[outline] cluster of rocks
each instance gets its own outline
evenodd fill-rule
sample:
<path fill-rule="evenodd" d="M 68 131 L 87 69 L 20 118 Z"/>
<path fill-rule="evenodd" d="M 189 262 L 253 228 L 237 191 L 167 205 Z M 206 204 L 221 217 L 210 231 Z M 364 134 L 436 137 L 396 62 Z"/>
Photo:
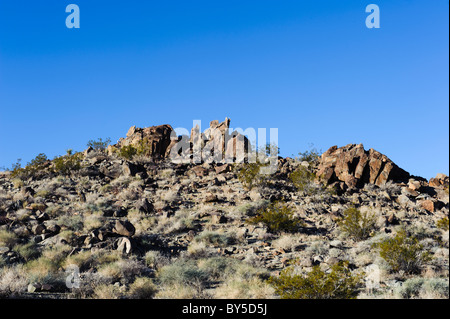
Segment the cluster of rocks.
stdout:
<path fill-rule="evenodd" d="M 410 174 L 399 167 L 386 156 L 373 149 L 365 150 L 363 144 L 350 144 L 339 148 L 335 145 L 322 154 L 319 166 L 316 174 L 328 184 L 335 182 L 342 182 L 349 188 L 362 187 L 368 183 L 374 184 L 378 186 L 385 185 L 388 181 L 399 182 L 406 182 L 410 179 Z"/>
<path fill-rule="evenodd" d="M 249 150 L 251 146 L 248 138 L 237 131 L 230 132 L 230 119 L 226 117 L 225 121 L 220 123 L 218 120 L 211 121 L 209 128 L 202 133 L 198 124 L 192 128 L 190 136 L 183 135 L 178 137 L 175 131 L 170 125 L 162 125 L 144 128 L 131 127 L 126 135 L 126 138 L 119 139 L 118 144 L 108 146 L 108 153 L 111 154 L 116 150 L 126 146 L 130 146 L 138 147 L 143 143 L 149 146 L 146 150 L 146 156 L 157 158 L 170 158 L 171 160 L 185 163 L 190 162 L 198 163 L 207 162 L 242 162 L 247 159 Z"/>

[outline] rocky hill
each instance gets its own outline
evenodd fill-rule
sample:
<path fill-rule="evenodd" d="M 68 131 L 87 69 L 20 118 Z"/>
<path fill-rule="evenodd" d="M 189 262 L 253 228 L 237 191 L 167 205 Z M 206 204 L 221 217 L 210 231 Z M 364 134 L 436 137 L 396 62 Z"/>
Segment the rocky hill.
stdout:
<path fill-rule="evenodd" d="M 194 127 L 188 137 L 176 137 L 170 124 L 143 129 L 134 127 L 114 145 L 95 145 L 80 153 L 70 153 L 50 161 L 42 154 L 23 168 L 18 164 L 12 170 L 0 173 L 0 297 L 5 298 L 283 298 L 282 279 L 288 275 L 306 279 L 314 275 L 335 273 L 355 279 L 351 296 L 361 298 L 448 298 L 449 254 L 448 214 L 449 210 L 449 177 L 441 174 L 430 180 L 410 175 L 384 155 L 372 149 L 366 151 L 363 145 L 334 146 L 322 154 L 304 153 L 298 158 L 277 158 L 275 174 L 261 174 L 260 168 L 267 166 L 267 160 L 248 161 L 251 146 L 246 138 L 235 132 L 230 134 L 229 119 L 222 123 L 213 120 L 205 133 Z M 196 151 L 220 150 L 221 160 L 195 162 Z M 175 162 L 169 157 L 172 149 L 189 161 Z M 239 159 L 243 151 L 247 160 L 243 163 L 222 162 L 223 158 Z M 299 288 L 299 296 L 306 296 Z"/>

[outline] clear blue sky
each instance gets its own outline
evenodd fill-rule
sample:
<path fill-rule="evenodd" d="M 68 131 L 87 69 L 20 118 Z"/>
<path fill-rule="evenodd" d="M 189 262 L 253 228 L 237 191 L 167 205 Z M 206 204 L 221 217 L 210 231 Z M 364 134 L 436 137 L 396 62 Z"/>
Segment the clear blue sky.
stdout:
<path fill-rule="evenodd" d="M 308 0 L 232 0 L 136 1 L 73 0 L 13 1 L 0 0 L 0 166 L 9 167 L 18 157 L 27 162 L 43 151 L 50 158 L 64 154 L 66 149 L 83 150 L 90 139 L 110 137 L 114 142 L 125 134 L 132 124 L 142 127 L 164 124 L 191 129 L 193 120 L 202 120 L 205 129 L 210 120 L 231 117 L 231 127 L 279 128 L 279 144 L 282 156 L 289 156 L 308 149 L 310 142 L 323 151 L 334 145 L 342 146 L 351 143 L 362 143 L 385 154 L 410 173 L 429 178 L 440 172 L 449 173 L 449 0 L 374 0 L 366 1 Z M 65 27 L 66 5 L 76 3 L 81 10 L 81 29 L 69 29 Z M 371 3 L 379 5 L 381 12 L 381 29 L 367 29 L 365 7 Z"/>

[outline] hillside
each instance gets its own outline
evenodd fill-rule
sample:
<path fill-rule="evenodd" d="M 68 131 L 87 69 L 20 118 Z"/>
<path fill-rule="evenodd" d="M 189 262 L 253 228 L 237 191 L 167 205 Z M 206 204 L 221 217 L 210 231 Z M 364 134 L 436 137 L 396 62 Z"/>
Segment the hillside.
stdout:
<path fill-rule="evenodd" d="M 448 298 L 449 256 L 449 177 L 441 174 L 430 180 L 412 176 L 376 150 L 365 150 L 363 145 L 334 146 L 322 154 L 307 152 L 296 158 L 276 158 L 276 173 L 263 175 L 259 172 L 266 162 L 244 163 L 175 163 L 169 156 L 170 150 L 184 142 L 188 146 L 177 153 L 195 157 L 192 146 L 200 140 L 198 150 L 215 149 L 235 160 L 244 152 L 246 160 L 252 145 L 239 133 L 228 137 L 229 119 L 222 123 L 215 120 L 204 134 L 193 128 L 189 137 L 174 137 L 170 124 L 142 129 L 132 126 L 125 137 L 113 145 L 95 145 L 80 153 L 70 153 L 50 161 L 43 154 L 24 167 L 0 173 L 0 298 L 283 298 L 283 278 L 306 278 L 333 273 L 353 281 L 349 295 L 330 294 L 331 298 Z M 297 296 L 324 297 L 330 292 L 304 293 L 301 289 Z"/>

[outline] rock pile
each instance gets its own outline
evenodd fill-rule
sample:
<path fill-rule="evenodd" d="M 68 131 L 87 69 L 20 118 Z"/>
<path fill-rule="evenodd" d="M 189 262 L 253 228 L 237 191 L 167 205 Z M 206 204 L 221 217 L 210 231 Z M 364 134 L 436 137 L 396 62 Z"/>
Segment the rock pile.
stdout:
<path fill-rule="evenodd" d="M 347 188 L 360 188 L 369 183 L 380 186 L 385 184 L 389 181 L 400 182 L 409 182 L 410 174 L 399 167 L 386 156 L 373 149 L 366 151 L 362 144 L 350 144 L 339 148 L 335 145 L 322 154 L 317 173 L 320 178 L 328 184 L 336 182 L 343 182 Z"/>

